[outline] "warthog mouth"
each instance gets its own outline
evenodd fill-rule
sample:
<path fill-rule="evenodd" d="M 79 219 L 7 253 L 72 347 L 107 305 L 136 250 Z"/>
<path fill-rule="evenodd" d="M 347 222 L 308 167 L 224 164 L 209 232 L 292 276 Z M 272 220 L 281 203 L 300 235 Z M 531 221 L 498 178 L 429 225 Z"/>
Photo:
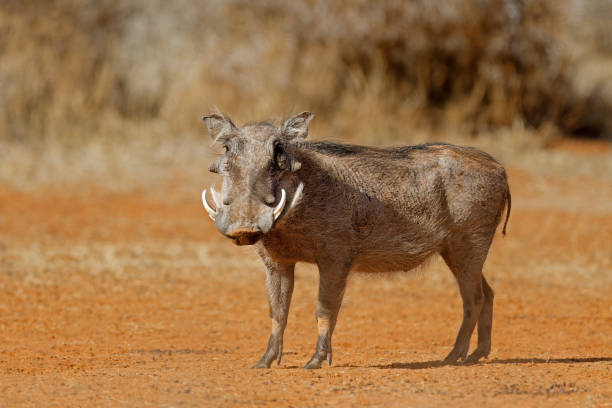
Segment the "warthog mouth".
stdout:
<path fill-rule="evenodd" d="M 235 244 L 239 246 L 248 245 L 252 245 L 259 241 L 263 235 L 263 233 L 258 231 L 256 232 L 243 232 L 237 233 L 230 235 L 226 235 L 231 239 L 232 239 Z"/>

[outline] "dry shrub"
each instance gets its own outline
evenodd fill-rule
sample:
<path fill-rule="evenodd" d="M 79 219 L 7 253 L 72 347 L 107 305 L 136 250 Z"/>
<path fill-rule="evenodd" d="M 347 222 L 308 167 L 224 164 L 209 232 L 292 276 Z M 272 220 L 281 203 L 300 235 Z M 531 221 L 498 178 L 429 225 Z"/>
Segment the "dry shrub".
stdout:
<path fill-rule="evenodd" d="M 407 118 L 409 124 L 460 127 L 469 132 L 511 127 L 517 120 L 532 128 L 553 124 L 566 132 L 575 132 L 583 127 L 590 95 L 576 95 L 569 77 L 573 62 L 562 44 L 567 17 L 563 2 L 552 0 L 478 0 L 472 1 L 454 0 L 442 2 L 386 0 L 373 3 L 366 0 L 354 2 L 317 2 L 315 7 L 297 7 L 288 23 L 297 33 L 298 43 L 305 51 L 311 46 L 337 49 L 340 68 L 335 70 L 337 76 L 330 87 L 337 95 L 354 94 L 345 110 L 349 111 L 361 98 L 371 99 L 372 88 L 376 88 L 374 99 L 388 111 L 395 110 L 398 118 Z M 604 131 L 600 120 L 598 132 Z"/>
<path fill-rule="evenodd" d="M 459 129 L 463 134 L 516 126 L 517 122 L 532 129 L 554 126 L 569 133 L 587 129 L 598 134 L 610 132 L 605 123 L 612 101 L 600 97 L 597 113 L 588 108 L 594 91 L 576 92 L 569 77 L 576 63 L 560 44 L 566 27 L 564 3 L 551 0 L 452 0 L 444 2 L 387 0 L 376 2 L 311 1 L 302 3 L 267 0 L 258 2 L 213 0 L 207 2 L 147 0 L 124 2 L 117 0 L 5 0 L 0 7 L 0 138 L 37 142 L 44 138 L 78 144 L 79 139 L 100 136 L 104 139 L 203 134 L 199 116 L 214 107 L 230 112 L 240 121 L 258 118 L 274 117 L 309 108 L 324 118 L 314 122 L 326 136 L 372 143 L 394 143 L 419 139 L 414 129 Z"/>
<path fill-rule="evenodd" d="M 85 17 L 88 13 L 80 13 L 76 2 L 13 1 L 4 4 L 0 11 L 0 25 L 2 32 L 2 64 L 0 70 L 0 102 L 4 108 L 0 114 L 3 135 L 17 139 L 39 139 L 42 135 L 58 136 L 67 132 L 75 138 L 79 132 L 71 132 L 71 124 L 94 125 L 98 122 L 92 119 L 95 112 L 102 113 L 107 106 L 113 103 L 112 87 L 108 86 L 110 76 L 115 74 L 108 58 L 113 41 L 112 36 L 106 36 L 105 29 L 112 33 L 111 25 L 116 21 L 116 16 L 90 21 Z M 88 33 L 88 26 L 96 28 Z"/>

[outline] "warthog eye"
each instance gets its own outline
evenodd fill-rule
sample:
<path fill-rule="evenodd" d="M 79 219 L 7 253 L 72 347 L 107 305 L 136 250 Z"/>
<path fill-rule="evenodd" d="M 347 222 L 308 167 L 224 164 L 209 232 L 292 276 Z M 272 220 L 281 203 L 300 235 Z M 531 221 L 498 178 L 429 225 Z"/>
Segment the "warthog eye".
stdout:
<path fill-rule="evenodd" d="M 287 156 L 283 149 L 283 147 L 281 143 L 277 141 L 274 145 L 274 159 L 273 161 L 276 167 L 283 170 L 287 168 L 288 161 Z"/>

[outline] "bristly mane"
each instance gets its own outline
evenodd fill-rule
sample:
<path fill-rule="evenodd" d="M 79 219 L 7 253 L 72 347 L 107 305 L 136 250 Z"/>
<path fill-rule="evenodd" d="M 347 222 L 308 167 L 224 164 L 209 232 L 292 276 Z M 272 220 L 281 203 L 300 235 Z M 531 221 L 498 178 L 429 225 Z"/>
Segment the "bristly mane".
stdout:
<path fill-rule="evenodd" d="M 388 148 L 380 147 L 363 146 L 321 141 L 315 142 L 304 142 L 300 144 L 300 146 L 309 150 L 313 150 L 319 153 L 331 156 L 336 156 L 343 157 L 366 153 L 386 153 L 395 156 L 405 157 L 415 151 L 425 151 L 435 146 L 451 146 L 449 144 L 436 142 L 410 146 L 392 147 Z"/>
<path fill-rule="evenodd" d="M 361 154 L 374 153 L 387 153 L 394 157 L 399 158 L 409 157 L 413 152 L 420 151 L 428 151 L 432 148 L 445 146 L 454 149 L 459 149 L 469 153 L 473 156 L 479 156 L 488 160 L 498 163 L 492 156 L 476 148 L 470 147 L 457 146 L 441 142 L 431 142 L 423 144 L 388 148 L 363 146 L 321 141 L 314 142 L 304 142 L 300 143 L 300 147 L 330 156 L 344 157 Z"/>
<path fill-rule="evenodd" d="M 363 146 L 320 141 L 322 142 L 304 142 L 300 143 L 300 147 L 303 147 L 307 149 L 316 151 L 316 152 L 328 155 L 335 156 L 348 156 L 369 151 L 373 149 L 369 147 Z"/>

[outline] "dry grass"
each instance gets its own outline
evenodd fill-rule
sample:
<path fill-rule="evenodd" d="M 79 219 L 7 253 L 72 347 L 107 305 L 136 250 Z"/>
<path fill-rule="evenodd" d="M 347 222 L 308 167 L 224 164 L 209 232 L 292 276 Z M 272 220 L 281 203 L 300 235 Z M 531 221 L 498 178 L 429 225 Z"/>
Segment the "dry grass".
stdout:
<path fill-rule="evenodd" d="M 552 125 L 566 132 L 611 132 L 606 121 L 611 99 L 608 91 L 594 89 L 593 80 L 611 82 L 603 72 L 596 75 L 581 65 L 587 52 L 584 46 L 576 47 L 574 37 L 593 54 L 610 55 L 605 25 L 594 23 L 609 11 L 600 0 L 600 8 L 578 2 L 494 0 L 468 2 L 453 0 L 441 6 L 422 0 L 403 2 L 388 0 L 376 3 L 327 1 L 308 3 L 221 1 L 200 2 L 120 1 L 32 0 L 4 2 L 0 10 L 2 38 L 0 78 L 1 98 L 0 129 L 4 139 L 36 140 L 47 137 L 75 142 L 97 136 L 123 138 L 138 132 L 170 136 L 202 133 L 197 118 L 214 105 L 244 120 L 290 113 L 307 107 L 324 117 L 330 134 L 342 134 L 342 138 L 380 143 L 411 139 L 411 129 L 458 128 L 466 134 L 512 126 L 518 121 L 533 129 Z M 574 80 L 575 72 L 584 72 Z"/>
<path fill-rule="evenodd" d="M 237 122 L 278 117 L 308 108 L 317 114 L 311 134 L 316 138 L 371 144 L 405 144 L 439 140 L 480 146 L 511 165 L 535 148 L 547 146 L 568 132 L 604 136 L 612 131 L 612 54 L 605 16 L 612 14 L 607 1 L 575 2 L 495 0 L 466 2 L 454 0 L 442 7 L 423 0 L 404 2 L 388 0 L 376 3 L 327 1 L 308 3 L 221 1 L 145 1 L 9 0 L 0 5 L 0 180 L 26 188 L 53 182 L 75 184 L 82 180 L 92 180 L 116 189 L 143 188 L 201 174 L 213 151 L 199 116 L 215 107 L 232 114 Z"/>

